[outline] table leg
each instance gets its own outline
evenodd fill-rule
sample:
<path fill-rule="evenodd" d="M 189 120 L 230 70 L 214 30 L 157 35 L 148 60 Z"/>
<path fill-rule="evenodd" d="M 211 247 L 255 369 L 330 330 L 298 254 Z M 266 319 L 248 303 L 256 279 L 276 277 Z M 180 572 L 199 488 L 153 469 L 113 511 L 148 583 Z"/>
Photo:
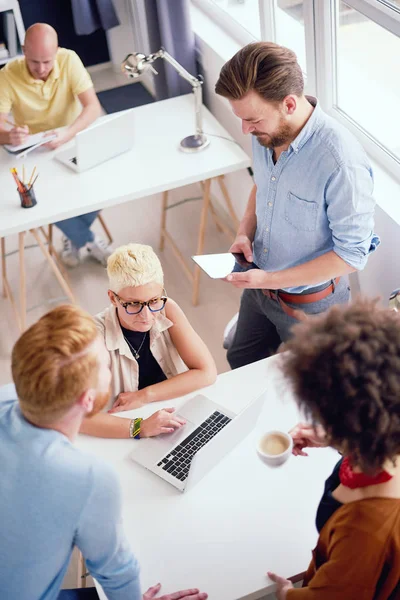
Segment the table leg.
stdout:
<path fill-rule="evenodd" d="M 166 192 L 163 192 L 162 207 L 161 218 L 160 237 L 160 241 L 159 246 L 160 251 L 163 251 L 165 246 L 166 221 L 166 216 L 168 205 L 168 191 L 164 191 Z"/>
<path fill-rule="evenodd" d="M 25 260 L 24 256 L 25 252 L 25 232 L 19 232 L 19 255 L 20 277 L 20 327 L 21 331 L 24 331 L 26 327 L 26 281 Z"/>
<path fill-rule="evenodd" d="M 68 274 L 57 251 L 56 251 L 52 242 L 52 238 L 49 236 L 52 235 L 51 225 L 49 225 L 48 233 L 47 235 L 44 227 L 39 228 L 48 244 L 49 253 L 55 261 L 63 277 L 70 286 L 69 281 Z"/>
<path fill-rule="evenodd" d="M 7 296 L 7 292 L 6 281 L 7 277 L 6 268 L 6 253 L 5 238 L 1 238 L 1 253 L 2 275 L 3 297 L 6 298 Z"/>
<path fill-rule="evenodd" d="M 222 176 L 218 176 L 218 181 L 220 188 L 225 200 L 228 210 L 233 222 L 236 229 L 237 230 L 239 226 L 239 220 L 236 214 L 234 209 L 228 192 L 224 181 L 224 175 L 220 175 Z"/>
<path fill-rule="evenodd" d="M 197 249 L 196 254 L 198 255 L 202 254 L 204 246 L 204 241 L 207 219 L 207 215 L 209 210 L 210 200 L 210 193 L 211 179 L 209 179 L 204 182 L 203 195 L 203 202 L 200 223 L 199 229 Z M 192 299 L 192 303 L 195 307 L 198 303 L 199 288 L 200 276 L 200 268 L 196 264 L 194 271 L 194 278 Z"/>
<path fill-rule="evenodd" d="M 62 275 L 56 263 L 52 258 L 45 245 L 39 235 L 36 229 L 29 230 L 36 240 L 41 249 L 42 252 L 49 263 L 55 275 L 64 291 L 73 304 L 75 303 L 75 299 L 71 289 Z"/>

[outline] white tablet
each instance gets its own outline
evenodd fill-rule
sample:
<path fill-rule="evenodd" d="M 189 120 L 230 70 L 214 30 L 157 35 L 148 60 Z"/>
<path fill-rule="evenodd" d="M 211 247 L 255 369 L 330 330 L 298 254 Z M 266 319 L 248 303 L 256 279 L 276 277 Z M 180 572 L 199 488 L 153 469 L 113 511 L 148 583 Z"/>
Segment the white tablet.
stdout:
<path fill-rule="evenodd" d="M 212 278 L 215 279 L 224 278 L 233 271 L 235 264 L 235 257 L 230 253 L 223 253 L 219 254 L 213 254 L 192 256 L 192 258 L 200 268 Z"/>

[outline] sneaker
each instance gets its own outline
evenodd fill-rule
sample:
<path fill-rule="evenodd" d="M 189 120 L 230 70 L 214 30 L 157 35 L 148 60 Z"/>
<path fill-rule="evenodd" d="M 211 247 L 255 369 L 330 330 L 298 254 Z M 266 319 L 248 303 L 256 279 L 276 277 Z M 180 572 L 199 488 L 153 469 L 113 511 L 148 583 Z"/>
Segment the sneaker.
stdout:
<path fill-rule="evenodd" d="M 61 252 L 61 259 L 64 264 L 69 267 L 76 267 L 80 262 L 80 256 L 79 249 L 75 247 L 69 238 L 63 236 L 62 240 L 63 242 L 63 249 Z"/>
<path fill-rule="evenodd" d="M 107 266 L 107 258 L 111 255 L 113 251 L 110 246 L 108 246 L 104 240 L 96 234 L 95 235 L 94 240 L 86 244 L 86 247 L 90 255 L 104 266 Z"/>

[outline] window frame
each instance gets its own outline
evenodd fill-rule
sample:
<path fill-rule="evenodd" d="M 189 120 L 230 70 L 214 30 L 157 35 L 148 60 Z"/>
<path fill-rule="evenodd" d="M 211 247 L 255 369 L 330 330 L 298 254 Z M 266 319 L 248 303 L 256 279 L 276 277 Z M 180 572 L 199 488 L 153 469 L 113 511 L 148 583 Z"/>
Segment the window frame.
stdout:
<path fill-rule="evenodd" d="M 400 181 L 400 158 L 392 153 L 359 124 L 336 105 L 336 60 L 335 43 L 339 17 L 338 7 L 340 0 L 303 0 L 303 12 L 305 32 L 307 77 L 306 84 L 306 93 L 317 96 L 323 109 L 346 127 L 357 137 L 371 157 Z M 350 6 L 377 24 L 400 38 L 400 9 L 390 4 L 390 0 L 343 0 Z M 243 46 L 257 39 L 243 27 L 223 9 L 210 0 L 191 0 L 194 5 L 205 13 L 239 44 Z M 261 39 L 276 42 L 276 37 L 276 10 L 283 10 L 278 7 L 277 0 L 258 0 L 260 20 Z"/>
<path fill-rule="evenodd" d="M 400 157 L 396 157 L 390 150 L 385 147 L 354 119 L 343 111 L 336 105 L 337 89 L 337 61 L 335 43 L 337 30 L 339 22 L 339 14 L 338 7 L 341 0 L 331 0 L 319 3 L 318 0 L 314 0 L 315 14 L 315 22 L 318 23 L 315 48 L 316 64 L 316 87 L 317 95 L 325 111 L 349 129 L 357 138 L 363 146 L 367 153 L 398 180 L 400 179 Z M 383 10 L 377 7 L 376 0 L 374 6 L 370 0 L 342 0 L 347 4 L 380 26 L 400 37 L 400 11 L 389 9 L 382 3 Z M 397 13 L 389 18 L 388 10 Z"/>

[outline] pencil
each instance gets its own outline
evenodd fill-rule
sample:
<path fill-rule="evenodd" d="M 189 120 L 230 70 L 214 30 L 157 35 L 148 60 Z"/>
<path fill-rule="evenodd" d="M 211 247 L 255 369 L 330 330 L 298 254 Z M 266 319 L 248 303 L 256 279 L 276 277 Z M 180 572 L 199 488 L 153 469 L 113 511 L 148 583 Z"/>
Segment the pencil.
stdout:
<path fill-rule="evenodd" d="M 24 185 L 25 181 L 25 167 L 23 164 L 22 171 L 22 182 Z"/>
<path fill-rule="evenodd" d="M 7 119 L 6 119 L 5 123 L 13 127 L 14 129 L 14 127 L 18 127 L 19 126 L 15 123 Z"/>
<path fill-rule="evenodd" d="M 16 169 L 10 169 L 10 170 L 17 185 L 18 191 L 21 193 L 23 193 L 27 191 L 18 178 L 16 173 Z"/>
<path fill-rule="evenodd" d="M 29 180 L 28 186 L 30 186 L 36 171 L 36 165 L 33 170 L 32 174 Z"/>
<path fill-rule="evenodd" d="M 29 185 L 28 190 L 29 191 L 33 186 L 37 179 L 39 175 L 39 173 L 38 173 L 32 183 L 32 184 Z"/>

